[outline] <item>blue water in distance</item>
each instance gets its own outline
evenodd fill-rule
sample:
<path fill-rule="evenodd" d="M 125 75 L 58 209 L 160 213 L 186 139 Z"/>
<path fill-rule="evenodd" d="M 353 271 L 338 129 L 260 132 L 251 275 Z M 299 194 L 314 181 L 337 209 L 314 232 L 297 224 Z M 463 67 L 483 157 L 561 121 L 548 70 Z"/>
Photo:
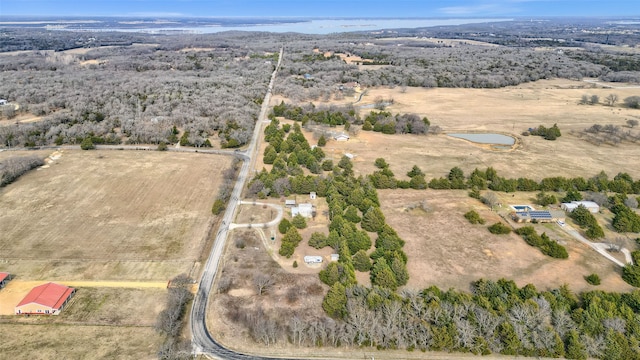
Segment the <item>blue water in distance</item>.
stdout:
<path fill-rule="evenodd" d="M 515 139 L 513 137 L 505 135 L 492 133 L 449 133 L 448 136 L 450 136 L 467 140 L 477 143 L 486 144 L 514 145 Z"/>

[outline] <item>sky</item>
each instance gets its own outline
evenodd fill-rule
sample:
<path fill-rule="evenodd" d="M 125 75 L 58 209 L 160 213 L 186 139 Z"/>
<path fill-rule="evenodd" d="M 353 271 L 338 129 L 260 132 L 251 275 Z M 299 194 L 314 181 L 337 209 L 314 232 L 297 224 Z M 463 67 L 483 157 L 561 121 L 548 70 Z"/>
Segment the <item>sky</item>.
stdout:
<path fill-rule="evenodd" d="M 260 0 L 0 0 L 0 17 L 15 15 L 25 16 L 74 16 L 189 17 L 394 17 L 398 18 L 415 17 L 492 17 L 567 16 L 640 16 L 640 0 Z"/>

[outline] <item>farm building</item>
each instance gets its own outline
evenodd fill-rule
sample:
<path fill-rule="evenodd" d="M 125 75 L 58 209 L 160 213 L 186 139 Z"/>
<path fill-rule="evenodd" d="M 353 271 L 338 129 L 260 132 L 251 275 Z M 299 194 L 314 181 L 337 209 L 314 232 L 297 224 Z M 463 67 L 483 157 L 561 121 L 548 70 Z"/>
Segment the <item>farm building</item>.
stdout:
<path fill-rule="evenodd" d="M 290 207 L 292 207 L 296 205 L 296 200 L 294 199 L 289 199 L 285 200 L 285 206 Z"/>
<path fill-rule="evenodd" d="M 0 272 L 0 289 L 2 289 L 10 279 L 10 274 L 5 272 Z"/>
<path fill-rule="evenodd" d="M 599 205 L 596 203 L 592 201 L 573 201 L 570 203 L 563 203 L 562 202 L 561 207 L 564 211 L 571 212 L 581 205 L 588 209 L 591 213 L 598 213 L 599 211 Z"/>
<path fill-rule="evenodd" d="M 299 214 L 303 216 L 303 217 L 310 218 L 314 216 L 314 209 L 312 204 L 308 203 L 301 203 L 296 207 L 292 207 L 291 210 L 291 216 L 295 216 Z"/>
<path fill-rule="evenodd" d="M 61 313 L 60 312 L 69 301 L 75 293 L 76 289 L 50 282 L 33 288 L 15 308 L 15 314 L 57 315 Z"/>
<path fill-rule="evenodd" d="M 347 141 L 351 138 L 346 134 L 342 133 L 334 136 L 334 140 L 339 141 Z"/>
<path fill-rule="evenodd" d="M 322 263 L 323 260 L 321 256 L 305 256 L 304 258 L 304 262 L 307 264 Z"/>
<path fill-rule="evenodd" d="M 512 214 L 513 220 L 520 223 L 525 222 L 548 222 L 565 221 L 565 213 L 561 211 L 539 210 L 533 211 L 519 211 Z"/>

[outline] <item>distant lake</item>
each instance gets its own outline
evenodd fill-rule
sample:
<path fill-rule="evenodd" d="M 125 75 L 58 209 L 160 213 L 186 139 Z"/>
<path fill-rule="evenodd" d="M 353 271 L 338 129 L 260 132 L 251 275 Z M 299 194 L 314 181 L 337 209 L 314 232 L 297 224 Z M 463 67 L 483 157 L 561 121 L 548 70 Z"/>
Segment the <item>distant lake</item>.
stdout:
<path fill-rule="evenodd" d="M 214 19 L 200 18 L 196 20 L 187 18 L 183 19 L 170 19 L 159 21 L 136 21 L 113 18 L 102 18 L 93 20 L 53 19 L 34 21 L 8 21 L 0 22 L 0 26 L 42 28 L 53 30 L 88 31 L 109 31 L 155 33 L 178 33 L 182 32 L 201 34 L 228 31 L 255 31 L 280 33 L 291 32 L 310 34 L 324 34 L 361 31 L 375 31 L 386 29 L 413 28 L 507 21 L 514 20 L 503 18 L 457 18 L 445 19 L 441 18 L 385 19 L 376 18 L 350 19 L 314 19 L 278 18 L 228 19 Z"/>

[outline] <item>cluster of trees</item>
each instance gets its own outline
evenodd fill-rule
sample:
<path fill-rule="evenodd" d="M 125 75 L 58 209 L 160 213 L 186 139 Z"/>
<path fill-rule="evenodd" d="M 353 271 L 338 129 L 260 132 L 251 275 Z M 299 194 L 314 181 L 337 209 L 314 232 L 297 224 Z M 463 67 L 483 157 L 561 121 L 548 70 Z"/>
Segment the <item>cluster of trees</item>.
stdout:
<path fill-rule="evenodd" d="M 511 232 L 511 228 L 501 222 L 496 222 L 488 227 L 489 232 L 493 234 L 500 235 L 505 235 L 510 233 Z"/>
<path fill-rule="evenodd" d="M 515 230 L 515 233 L 519 235 L 530 245 L 539 249 L 544 254 L 554 258 L 563 259 L 568 259 L 568 253 L 565 247 L 552 240 L 544 233 L 539 235 L 532 226 L 526 226 Z"/>
<path fill-rule="evenodd" d="M 427 189 L 427 184 L 424 172 L 416 165 L 406 174 L 411 180 L 396 180 L 394 173 L 390 170 L 389 165 L 383 158 L 377 158 L 375 161 L 375 166 L 380 169 L 373 172 L 372 174 L 368 175 L 368 178 L 377 189 L 396 188 L 409 189 L 407 188 L 420 189 Z"/>
<path fill-rule="evenodd" d="M 181 274 L 170 281 L 165 307 L 159 314 L 156 323 L 155 327 L 157 331 L 165 336 L 165 340 L 157 355 L 161 359 L 182 359 L 190 357 L 191 353 L 191 342 L 183 339 L 181 335 L 186 313 L 187 305 L 191 300 L 193 296 L 189 289 L 192 285 L 193 281 L 187 275 Z"/>
<path fill-rule="evenodd" d="M 3 187 L 11 183 L 30 170 L 45 164 L 44 160 L 40 157 L 34 155 L 32 156 L 21 156 L 9 157 L 1 161 L 0 162 L 0 187 Z"/>
<path fill-rule="evenodd" d="M 547 128 L 541 125 L 537 128 L 531 128 L 526 132 L 522 135 L 529 135 L 540 136 L 547 140 L 555 140 L 562 135 L 556 123 L 551 128 Z"/>
<path fill-rule="evenodd" d="M 622 196 L 618 195 L 611 198 L 613 204 L 610 208 L 611 212 L 615 215 L 612 221 L 613 228 L 618 232 L 629 232 L 640 233 L 640 216 L 627 205 L 628 202 L 630 204 L 635 202 L 636 208 L 638 203 L 635 199 L 629 201 L 626 195 Z"/>
<path fill-rule="evenodd" d="M 211 48 L 211 44 L 206 44 L 207 51 L 180 51 L 164 49 L 164 45 L 135 45 L 93 49 L 83 54 L 47 51 L 25 53 L 20 56 L 4 56 L 0 58 L 0 67 L 4 80 L 0 85 L 0 96 L 20 105 L 17 115 L 28 113 L 41 117 L 41 121 L 0 128 L 0 143 L 4 146 L 39 146 L 51 144 L 79 144 L 90 135 L 94 144 L 123 142 L 137 144 L 178 143 L 175 128 L 180 129 L 182 143 L 195 146 L 207 146 L 217 138 L 227 147 L 242 145 L 249 141 L 273 67 L 262 60 L 248 56 L 255 50 L 236 44 L 222 48 Z M 183 49 L 180 39 L 174 38 L 174 48 Z M 35 76 L 25 77 L 23 71 L 28 71 Z"/>
<path fill-rule="evenodd" d="M 217 215 L 224 211 L 232 193 L 235 182 L 236 177 L 240 166 L 240 160 L 236 158 L 233 158 L 231 166 L 223 171 L 223 182 L 220 187 L 216 198 L 212 207 L 212 214 Z"/>
<path fill-rule="evenodd" d="M 301 312 L 282 314 L 269 314 L 262 308 L 248 314 L 255 321 L 246 321 L 255 340 L 269 346 L 279 342 L 288 342 L 296 346 L 314 347 L 323 346 L 343 347 L 347 346 L 362 347 L 370 346 L 385 349 L 429 350 L 481 354 L 495 353 L 512 356 L 616 359 L 634 359 L 640 356 L 637 344 L 640 340 L 640 290 L 622 294 L 593 291 L 575 295 L 566 286 L 541 292 L 530 284 L 520 288 L 512 281 L 502 279 L 497 281 L 481 279 L 472 283 L 472 292 L 460 292 L 452 289 L 445 291 L 433 286 L 420 291 L 404 290 L 399 293 L 375 286 L 368 289 L 359 285 L 345 286 L 337 282 L 329 292 L 334 302 L 342 306 L 335 311 L 335 317 L 317 317 Z"/>
<path fill-rule="evenodd" d="M 302 238 L 295 226 L 289 226 L 288 230 L 285 233 L 281 241 L 281 246 L 279 250 L 279 255 L 289 258 L 294 254 L 295 250 L 298 245 L 302 240 Z"/>
<path fill-rule="evenodd" d="M 481 224 L 481 225 L 485 224 L 485 220 L 474 210 L 471 210 L 464 214 L 464 217 L 472 224 Z"/>
<path fill-rule="evenodd" d="M 631 130 L 624 131 L 620 126 L 609 124 L 605 125 L 595 124 L 578 133 L 578 136 L 593 144 L 598 145 L 605 143 L 615 146 L 625 141 L 632 142 L 634 143 L 640 140 L 640 134 Z M 629 128 L 633 128 L 638 125 L 638 120 L 633 119 L 629 119 L 626 123 Z"/>
<path fill-rule="evenodd" d="M 332 127 L 349 124 L 361 124 L 362 122 L 354 107 L 350 105 L 344 106 L 317 107 L 311 103 L 301 106 L 286 104 L 283 100 L 280 104 L 273 107 L 272 116 L 283 117 L 287 119 L 301 122 L 304 127 L 310 122 L 313 124 L 324 124 Z"/>
<path fill-rule="evenodd" d="M 407 133 L 414 134 L 425 134 L 429 132 L 430 126 L 430 122 L 427 117 L 420 118 L 417 114 L 397 114 L 394 116 L 389 112 L 381 111 L 377 112 L 373 111 L 365 117 L 362 130 L 381 132 L 387 134 L 403 134 Z"/>
<path fill-rule="evenodd" d="M 635 250 L 637 251 L 632 252 L 633 264 L 629 264 L 624 267 L 622 277 L 626 282 L 636 287 L 640 287 L 640 250 Z"/>
<path fill-rule="evenodd" d="M 584 206 L 580 205 L 575 209 L 571 212 L 569 216 L 581 227 L 585 229 L 585 235 L 591 239 L 595 239 L 604 237 L 604 232 L 602 228 L 598 223 L 596 219 L 590 211 Z"/>

